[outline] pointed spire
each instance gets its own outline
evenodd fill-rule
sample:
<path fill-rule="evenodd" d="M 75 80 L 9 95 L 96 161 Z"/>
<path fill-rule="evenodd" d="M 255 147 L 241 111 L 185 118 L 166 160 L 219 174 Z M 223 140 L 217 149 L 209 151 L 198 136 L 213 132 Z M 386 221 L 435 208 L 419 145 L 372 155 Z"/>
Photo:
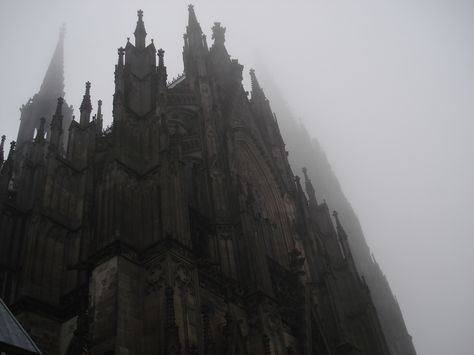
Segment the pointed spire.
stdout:
<path fill-rule="evenodd" d="M 191 32 L 198 33 L 200 36 L 202 33 L 202 31 L 194 10 L 194 5 L 190 4 L 189 6 L 188 4 L 188 21 L 187 32 L 188 34 L 193 33 Z"/>
<path fill-rule="evenodd" d="M 225 34 L 226 28 L 221 26 L 221 23 L 219 22 L 215 22 L 213 27 L 212 28 L 213 33 L 212 35 L 212 39 L 214 39 L 214 46 L 218 45 L 219 46 L 223 46 L 225 42 Z"/>
<path fill-rule="evenodd" d="M 306 191 L 308 195 L 309 201 L 309 205 L 312 206 L 316 206 L 318 205 L 315 193 L 315 190 L 309 177 L 308 176 L 306 167 L 302 167 L 304 168 L 302 169 L 305 179 L 305 183 Z"/>
<path fill-rule="evenodd" d="M 97 131 L 99 134 L 101 133 L 103 128 L 103 124 L 102 105 L 102 100 L 98 100 L 98 108 L 96 117 L 97 123 Z"/>
<path fill-rule="evenodd" d="M 62 108 L 64 101 L 62 97 L 57 98 L 57 104 L 55 113 L 53 116 L 51 123 L 51 134 L 49 147 L 49 151 L 55 153 L 59 152 L 62 144 L 62 140 L 61 137 L 63 132 L 62 127 L 63 116 L 62 113 Z"/>
<path fill-rule="evenodd" d="M 86 82 L 86 91 L 84 97 L 83 95 L 83 100 L 80 107 L 80 123 L 83 127 L 84 126 L 88 124 L 90 120 L 90 116 L 92 109 L 92 107 L 90 95 L 90 90 L 91 84 L 90 82 Z"/>
<path fill-rule="evenodd" d="M 1 136 L 0 147 L 0 167 L 1 167 L 4 161 L 4 143 L 6 139 L 6 136 L 4 135 Z"/>
<path fill-rule="evenodd" d="M 45 126 L 46 119 L 43 117 L 41 117 L 40 121 L 40 125 L 37 131 L 37 133 L 34 141 L 39 143 L 44 142 Z"/>
<path fill-rule="evenodd" d="M 137 11 L 138 20 L 134 34 L 135 36 L 135 47 L 141 49 L 145 48 L 145 39 L 147 34 L 145 28 L 143 20 L 143 12 L 141 9 Z"/>
<path fill-rule="evenodd" d="M 184 66 L 184 71 L 188 77 L 195 76 L 204 76 L 207 74 L 206 69 L 206 56 L 208 52 L 207 44 L 205 42 L 201 28 L 196 16 L 193 5 L 188 5 L 188 24 L 186 28 L 186 32 L 183 36 L 184 40 L 183 56 Z"/>
<path fill-rule="evenodd" d="M 201 27 L 197 19 L 194 9 L 194 5 L 188 5 L 188 11 L 189 15 L 188 18 L 188 24 L 186 28 L 186 32 L 184 36 L 185 48 L 189 46 L 189 47 L 193 52 L 195 51 L 200 52 L 201 49 L 204 48 L 204 43 L 202 37 L 203 35 Z"/>
<path fill-rule="evenodd" d="M 40 89 L 39 95 L 43 97 L 56 98 L 60 96 L 64 96 L 64 39 L 66 31 L 65 24 L 60 29 L 58 42 L 52 58 L 49 65 Z"/>

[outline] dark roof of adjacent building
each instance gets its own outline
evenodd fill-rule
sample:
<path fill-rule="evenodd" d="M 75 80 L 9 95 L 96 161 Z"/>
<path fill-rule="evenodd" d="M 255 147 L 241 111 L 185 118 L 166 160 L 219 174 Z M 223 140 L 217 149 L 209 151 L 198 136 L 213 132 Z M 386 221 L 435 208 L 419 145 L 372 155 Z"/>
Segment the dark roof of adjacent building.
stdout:
<path fill-rule="evenodd" d="M 11 312 L 0 297 L 0 351 L 9 351 L 21 354 L 41 354 L 41 352 L 25 330 Z"/>

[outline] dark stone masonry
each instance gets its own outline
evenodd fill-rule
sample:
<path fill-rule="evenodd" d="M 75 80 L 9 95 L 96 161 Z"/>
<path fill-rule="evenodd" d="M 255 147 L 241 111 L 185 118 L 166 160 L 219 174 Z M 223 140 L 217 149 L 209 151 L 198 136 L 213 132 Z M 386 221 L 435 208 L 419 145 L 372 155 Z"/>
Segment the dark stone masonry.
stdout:
<path fill-rule="evenodd" d="M 291 170 L 279 126 L 254 71 L 250 70 L 252 88 L 250 98 L 242 85 L 243 66 L 229 55 L 225 46 L 225 27 L 215 22 L 210 48 L 191 5 L 184 39 L 184 74 L 168 83 L 164 51 L 147 42 L 142 10 L 138 11 L 135 40 L 118 49 L 113 100 L 113 124 L 104 128 L 100 100 L 94 115 L 90 94 L 94 87 L 88 81 L 77 120 L 72 115 L 72 108 L 64 102 L 62 34 L 39 93 L 23 106 L 16 148 L 13 141 L 5 159 L 5 137 L 0 143 L 0 295 L 44 354 L 150 355 L 155 354 L 310 354 L 341 355 L 350 354 L 383 355 L 390 353 L 369 288 L 358 272 L 346 234 L 336 212 L 331 213 L 325 202 L 318 201 L 311 181 L 305 170 L 303 183 Z"/>

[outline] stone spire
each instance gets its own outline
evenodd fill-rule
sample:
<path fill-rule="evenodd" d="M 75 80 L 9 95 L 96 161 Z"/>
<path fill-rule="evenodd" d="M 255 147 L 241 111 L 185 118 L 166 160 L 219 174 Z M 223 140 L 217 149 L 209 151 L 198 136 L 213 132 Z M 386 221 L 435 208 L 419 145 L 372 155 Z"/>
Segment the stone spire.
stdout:
<path fill-rule="evenodd" d="M 187 30 L 188 36 L 190 33 L 194 33 L 199 34 L 200 37 L 202 33 L 202 32 L 201 28 L 196 16 L 194 9 L 194 5 L 190 4 L 188 7 L 188 23 Z"/>
<path fill-rule="evenodd" d="M 202 76 L 206 76 L 206 58 L 208 51 L 206 40 L 196 16 L 193 5 L 188 5 L 188 24 L 186 27 L 186 32 L 183 37 L 184 41 L 183 55 L 184 63 L 184 70 L 187 76 L 189 77 L 193 75 Z"/>
<path fill-rule="evenodd" d="M 103 123 L 102 106 L 102 100 L 98 100 L 98 107 L 96 119 L 97 128 L 97 132 L 99 135 L 102 131 L 103 127 Z"/>
<path fill-rule="evenodd" d="M 185 46 L 185 52 L 188 48 L 192 52 L 196 54 L 200 53 L 202 49 L 206 48 L 205 42 L 205 38 L 203 35 L 201 27 L 197 19 L 194 9 L 194 5 L 188 5 L 188 24 L 186 28 L 186 33 L 184 34 Z"/>
<path fill-rule="evenodd" d="M 90 90 L 91 84 L 90 82 L 86 82 L 86 89 L 80 108 L 80 125 L 82 126 L 86 126 L 89 122 L 92 109 L 92 107 L 90 95 Z"/>
<path fill-rule="evenodd" d="M 56 99 L 59 97 L 64 97 L 64 48 L 65 26 L 60 29 L 59 39 L 40 88 L 39 92 L 32 97 L 21 109 L 20 127 L 18 132 L 17 141 L 17 149 L 20 159 L 17 159 L 17 164 L 22 158 L 24 145 L 32 142 L 34 138 L 34 132 L 39 126 L 41 117 L 46 117 L 47 121 L 46 130 L 49 130 L 50 119 L 54 110 Z M 64 122 L 65 126 L 69 125 L 72 112 L 72 107 L 67 116 L 67 122 Z"/>
<path fill-rule="evenodd" d="M 66 29 L 64 24 L 60 29 L 59 37 L 57 45 L 52 58 L 49 65 L 43 81 L 41 85 L 39 95 L 43 97 L 53 98 L 62 97 L 64 96 L 64 40 Z"/>
<path fill-rule="evenodd" d="M 134 34 L 135 36 L 135 47 L 141 49 L 145 48 L 145 39 L 147 34 L 145 28 L 143 20 L 143 12 L 141 9 L 137 11 L 138 20 Z"/>
<path fill-rule="evenodd" d="M 302 167 L 304 168 L 302 169 L 305 179 L 305 184 L 306 190 L 309 200 L 309 205 L 312 206 L 316 206 L 318 205 L 315 193 L 315 190 L 311 181 L 309 177 L 308 176 L 306 167 Z"/>

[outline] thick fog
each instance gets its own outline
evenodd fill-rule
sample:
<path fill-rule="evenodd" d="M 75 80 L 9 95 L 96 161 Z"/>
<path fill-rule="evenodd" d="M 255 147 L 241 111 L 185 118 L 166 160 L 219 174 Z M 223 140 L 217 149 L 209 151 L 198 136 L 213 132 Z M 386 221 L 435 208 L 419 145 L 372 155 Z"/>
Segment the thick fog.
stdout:
<path fill-rule="evenodd" d="M 249 90 L 248 70 L 253 66 L 269 99 L 278 90 L 295 116 L 300 118 L 325 151 L 345 193 L 359 217 L 368 242 L 387 277 L 400 304 L 407 326 L 419 355 L 469 355 L 474 353 L 474 158 L 474 2 L 467 0 L 394 0 L 234 1 L 194 1 L 197 17 L 211 44 L 212 22 L 219 21 L 227 28 L 226 45 L 230 54 L 246 67 L 244 83 Z M 155 46 L 165 49 L 165 61 L 170 79 L 182 72 L 182 37 L 187 21 L 187 3 L 173 0 L 128 1 L 104 0 L 98 1 L 0 0 L 0 40 L 2 47 L 0 59 L 0 134 L 6 134 L 9 140 L 16 138 L 20 114 L 19 107 L 38 91 L 57 42 L 59 26 L 67 22 L 65 45 L 65 89 L 67 102 L 77 108 L 81 102 L 85 81 L 91 81 L 94 111 L 98 99 L 102 99 L 106 124 L 111 122 L 111 109 L 117 48 L 126 44 L 127 37 L 133 38 L 137 9 L 143 8 L 148 41 L 154 37 Z"/>

